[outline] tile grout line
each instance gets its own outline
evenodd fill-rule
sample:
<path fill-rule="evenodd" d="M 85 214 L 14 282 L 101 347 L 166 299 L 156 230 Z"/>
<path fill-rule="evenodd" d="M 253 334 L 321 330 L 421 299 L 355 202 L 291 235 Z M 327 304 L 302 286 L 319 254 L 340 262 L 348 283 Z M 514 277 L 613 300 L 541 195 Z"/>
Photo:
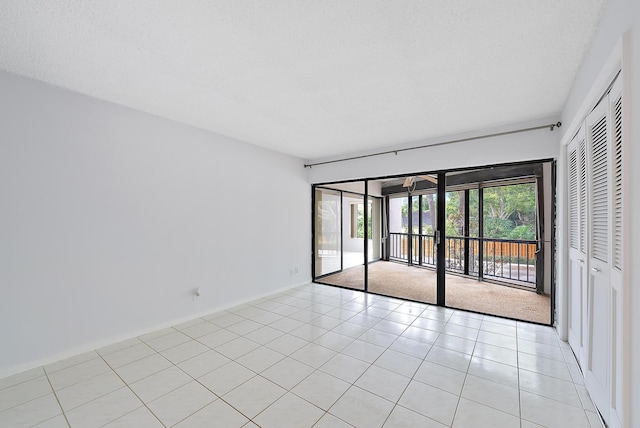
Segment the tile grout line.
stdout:
<path fill-rule="evenodd" d="M 113 372 L 125 385 L 129 390 L 142 404 L 142 406 L 136 408 L 103 425 L 103 426 L 115 421 L 133 412 L 142 407 L 145 407 L 158 421 L 162 426 L 166 427 L 166 426 L 153 411 L 149 408 L 147 404 L 131 387 L 116 371 L 103 357 L 103 356 L 99 354 L 105 363 Z M 158 353 L 154 350 L 154 351 L 162 357 L 166 359 L 165 357 Z M 140 359 L 135 361 L 140 361 Z M 106 395 L 110 393 L 104 394 Z"/>
<path fill-rule="evenodd" d="M 345 390 L 334 402 L 330 408 L 325 412 L 329 414 L 329 410 L 353 387 L 356 387 L 377 396 L 381 398 L 391 402 L 391 401 L 377 394 L 355 385 L 358 380 L 371 368 L 380 357 L 382 355 L 388 350 L 389 350 L 393 343 L 395 343 L 400 336 L 406 331 L 408 327 L 412 325 L 412 324 L 406 326 L 402 333 L 396 335 L 396 337 L 392 343 L 385 348 L 384 349 L 384 350 L 373 362 L 369 363 L 369 367 L 357 378 L 351 383 L 350 387 Z M 383 426 L 386 422 L 395 408 L 399 405 L 398 403 L 400 399 L 406 390 L 413 379 L 413 375 L 403 390 L 402 394 L 400 394 L 400 397 L 396 401 L 391 411 L 386 417 L 382 425 Z M 358 340 L 365 334 L 369 331 L 376 328 L 373 328 L 381 321 L 386 319 L 386 317 L 380 319 L 380 321 L 372 326 L 367 329 L 369 330 L 366 331 L 353 341 L 350 343 L 352 343 L 356 340 Z M 352 318 L 363 312 L 363 311 L 372 306 L 366 306 L 363 310 L 354 315 Z M 347 356 L 351 356 L 346 354 L 342 354 L 342 352 L 338 350 L 338 353 Z M 341 420 L 343 420 L 337 416 L 330 413 L 333 416 Z M 370 343 L 371 342 L 362 341 L 366 343 Z M 389 312 L 393 314 L 394 311 Z M 376 330 L 382 332 L 384 331 L 378 330 Z M 342 349 L 342 350 L 346 349 L 346 347 Z M 351 357 L 357 359 L 356 357 Z M 362 360 L 359 359 L 360 361 L 364 361 Z M 423 309 L 423 311 L 421 313 L 425 311 Z M 389 332 L 385 332 L 383 333 L 387 333 Z M 388 313 L 387 316 L 389 315 Z M 417 368 L 416 371 L 418 370 Z"/>
<path fill-rule="evenodd" d="M 233 408 L 249 420 L 252 420 L 249 418 L 229 403 L 225 401 L 222 397 L 218 395 L 203 384 L 196 378 L 195 378 L 185 371 L 180 367 L 176 364 L 171 361 L 167 358 L 160 352 L 155 349 L 149 345 L 142 339 L 140 339 L 142 343 L 144 343 L 152 349 L 153 349 L 156 354 L 163 358 L 173 366 L 182 372 L 187 376 L 196 382 L 209 391 L 217 398 L 210 403 L 205 404 L 204 406 L 196 410 L 191 414 L 180 420 L 176 424 L 181 422 L 185 419 L 192 416 L 218 399 L 222 400 L 224 402 Z M 140 407 L 145 407 L 163 426 L 166 426 L 153 411 L 149 407 L 147 402 L 145 401 L 134 392 L 129 383 L 124 381 L 117 372 L 109 364 L 105 359 L 105 362 L 112 370 L 123 382 L 129 389 L 144 405 Z M 202 344 L 211 350 L 214 350 L 208 346 L 189 336 L 172 326 L 168 328 L 174 329 L 177 332 L 184 334 L 192 340 Z M 173 392 L 185 385 L 182 385 L 154 399 L 153 401 L 167 395 L 172 392 Z M 159 373 L 157 372 L 144 377 L 145 378 L 139 379 L 142 380 Z M 137 362 L 149 356 L 130 362 L 132 363 L 124 364 L 126 365 Z M 169 334 L 172 334 L 172 332 L 164 335 L 152 338 L 151 340 L 158 338 L 163 337 Z M 173 346 L 162 351 L 163 352 L 169 349 L 171 349 L 181 345 L 182 344 L 180 344 Z M 130 412 L 128 412 L 124 415 L 120 416 L 122 417 L 130 413 L 138 409 L 135 409 Z M 225 364 L 227 364 L 232 361 L 235 362 L 235 359 L 229 359 L 231 360 Z M 164 368 L 166 369 L 160 370 L 160 372 L 168 369 L 169 368 Z M 226 330 L 226 328 L 218 326 L 222 329 Z M 202 354 L 198 354 L 192 357 L 198 356 Z M 206 350 L 202 353 L 207 352 Z M 223 343 L 228 343 L 227 341 Z M 252 380 L 255 376 L 251 378 Z M 209 372 L 217 369 L 214 369 Z M 247 382 L 243 382 L 243 384 Z M 230 339 L 233 340 L 235 339 Z M 218 351 L 213 351 L 216 352 Z"/>
<path fill-rule="evenodd" d="M 383 397 L 382 397 L 377 394 L 362 388 L 356 385 L 356 382 L 368 371 L 370 367 L 371 368 L 380 357 L 379 355 L 374 361 L 370 363 L 368 362 L 355 357 L 352 357 L 369 364 L 369 367 L 357 378 L 350 385 L 333 403 L 331 407 L 327 410 L 325 411 L 322 409 L 325 413 L 325 414 L 328 413 L 337 418 L 341 420 L 339 417 L 329 412 L 330 408 L 336 403 L 348 392 L 351 387 L 356 387 L 362 390 L 377 396 L 384 400 L 391 401 Z M 351 343 L 355 342 L 355 340 L 360 340 L 368 344 L 379 346 L 381 345 L 379 345 L 359 339 L 371 330 L 375 330 L 374 327 L 378 324 L 377 323 L 370 327 L 364 332 L 359 336 L 352 341 Z M 323 372 L 318 368 L 315 371 L 308 375 L 305 379 L 312 375 L 314 373 L 318 371 L 319 371 L 329 376 L 334 377 L 333 375 Z M 350 319 L 360 314 L 368 308 L 373 306 L 367 306 L 362 310 L 351 317 L 348 319 Z M 380 355 L 385 354 L 383 353 L 390 349 L 391 343 L 390 345 L 388 345 Z M 392 344 L 400 337 L 402 333 L 398 334 L 396 334 L 396 338 L 392 343 Z M 344 354 L 340 351 L 336 351 L 337 354 L 341 354 L 346 356 L 350 356 L 351 355 Z M 389 416 L 390 416 L 391 412 L 390 412 L 385 419 L 385 423 Z M 411 324 L 407 325 L 403 331 L 404 332 Z M 385 318 L 380 318 L 380 321 L 387 319 L 387 317 L 383 317 Z M 377 331 L 383 333 L 387 333 L 381 330 L 376 330 Z M 300 383 L 304 381 L 304 379 L 299 382 L 296 386 L 300 384 Z M 295 392 L 289 391 L 292 393 L 297 396 L 298 396 Z M 397 404 L 397 400 L 394 404 L 394 409 Z M 408 386 L 408 383 L 407 385 L 403 391 L 404 394 L 404 392 Z M 391 311 L 388 315 L 394 312 L 395 311 Z M 300 397 L 298 398 L 304 399 L 304 397 Z M 328 332 L 324 334 L 323 335 L 323 336 L 328 333 Z M 345 347 L 341 350 L 343 350 L 347 347 Z M 332 330 L 334 329 L 330 330 L 328 331 L 334 331 Z M 315 404 L 311 403 L 309 403 L 313 405 Z M 315 342 L 311 342 L 309 343 L 313 343 Z M 345 321 L 342 322 L 346 322 L 346 319 Z M 389 333 L 392 334 L 394 333 Z M 321 346 L 323 345 L 318 345 Z M 326 348 L 329 349 L 331 348 Z"/>
<path fill-rule="evenodd" d="M 68 427 L 72 427 L 69 421 L 65 411 L 62 406 L 55 389 L 52 384 L 47 372 L 46 371 L 43 366 L 43 371 L 47 380 L 54 396 L 60 408 L 62 414 Z M 38 423 L 46 422 L 46 420 L 44 421 Z M 47 419 L 48 421 L 49 420 L 54 418 L 49 418 L 51 419 Z"/>
<path fill-rule="evenodd" d="M 373 316 L 378 320 L 374 325 L 365 324 L 361 325 L 366 328 L 358 337 L 346 336 L 351 340 L 349 344 L 339 350 L 334 349 L 315 342 L 317 340 L 331 332 L 343 335 L 335 330 L 338 326 L 342 325 L 358 315 L 364 313 L 369 308 L 379 309 L 383 311 L 387 310 L 389 304 L 383 304 L 383 300 L 374 299 L 371 301 L 365 301 L 362 308 L 356 312 L 351 309 L 345 309 L 356 313 L 345 319 L 339 316 L 335 317 L 327 314 L 338 309 L 343 309 L 344 306 L 350 303 L 358 303 L 362 301 L 357 297 L 350 298 L 344 300 L 334 295 L 318 293 L 315 289 L 309 292 L 306 292 L 305 297 L 300 297 L 301 295 L 295 292 L 281 294 L 277 294 L 278 298 L 283 298 L 290 303 L 297 302 L 301 300 L 312 303 L 308 304 L 302 302 L 298 304 L 305 306 L 300 307 L 272 299 L 268 300 L 277 304 L 299 309 L 287 315 L 283 315 L 272 310 L 259 309 L 279 316 L 283 319 L 287 318 L 301 323 L 301 325 L 290 331 L 284 331 L 277 329 L 282 335 L 278 336 L 289 335 L 301 339 L 306 343 L 303 346 L 286 355 L 285 358 L 290 358 L 313 369 L 313 371 L 304 377 L 290 388 L 283 388 L 286 390 L 285 394 L 277 399 L 276 402 L 289 393 L 290 393 L 324 412 L 323 414 L 314 425 L 318 423 L 326 414 L 329 414 L 341 420 L 343 420 L 329 412 L 329 409 L 343 397 L 349 389 L 355 386 L 359 388 L 356 384 L 364 375 L 381 357 L 387 351 L 392 350 L 392 346 L 401 338 L 412 339 L 403 335 L 409 327 L 413 326 L 418 319 L 423 318 L 422 315 L 429 309 L 431 305 L 426 305 L 419 314 L 415 316 L 409 325 L 395 320 L 399 318 L 403 318 L 399 315 L 408 315 L 413 317 L 412 313 L 399 312 L 402 306 L 402 304 L 396 306 L 383 317 Z M 349 383 L 349 388 L 339 396 L 327 411 L 319 407 L 296 394 L 292 390 L 311 375 L 317 372 L 325 373 L 326 375 L 334 377 L 332 374 L 321 371 L 319 367 L 312 366 L 291 356 L 291 355 L 310 344 L 314 344 L 328 350 L 335 352 L 335 355 L 343 355 L 352 357 L 365 362 L 368 366 L 353 382 Z M 212 391 L 204 385 L 197 379 L 185 372 L 178 364 L 188 360 L 211 350 L 217 352 L 215 347 L 211 347 L 199 341 L 202 336 L 195 338 L 172 326 L 173 331 L 166 334 L 177 332 L 184 335 L 190 339 L 188 341 L 174 345 L 162 351 L 158 351 L 143 340 L 138 337 L 139 340 L 153 350 L 154 355 L 159 355 L 165 360 L 169 362 L 171 366 L 175 367 L 190 378 L 209 391 L 216 397 L 244 416 L 253 423 L 253 419 L 248 417 L 241 412 Z M 387 414 L 384 422 L 386 423 L 395 408 L 400 407 L 405 408 L 398 403 L 412 381 L 421 382 L 414 377 L 421 366 L 427 360 L 429 354 L 433 350 L 435 342 L 444 335 L 467 340 L 464 336 L 451 335 L 444 332 L 444 328 L 448 325 L 453 325 L 467 327 L 463 324 L 451 323 L 451 317 L 457 312 L 453 311 L 447 318 L 442 329 L 436 331 L 437 335 L 433 343 L 423 342 L 417 339 L 417 342 L 428 344 L 429 348 L 425 354 L 417 368 L 409 378 L 409 382 L 404 388 L 398 399 L 394 403 L 392 410 Z M 191 341 L 202 344 L 207 350 L 192 356 L 176 364 L 171 361 L 161 353 L 182 345 Z M 376 346 L 383 348 L 382 352 L 371 362 L 343 353 L 344 349 L 358 340 L 369 345 Z M 258 329 L 273 324 L 279 320 L 275 320 L 266 325 L 263 321 L 255 321 L 249 317 L 232 312 L 228 312 L 227 315 L 234 315 L 243 319 L 243 320 L 230 324 L 225 327 L 218 325 L 211 321 L 203 319 L 203 322 L 207 322 L 217 327 L 222 330 L 228 331 L 237 335 L 237 337 L 228 341 L 223 342 L 221 345 L 228 343 L 239 338 L 243 338 L 256 344 L 259 349 L 263 347 L 270 349 L 267 345 L 277 339 L 277 337 L 264 344 L 255 341 L 245 336 L 256 330 L 252 330 L 243 334 L 238 334 L 228 328 L 234 325 L 247 320 L 256 322 L 261 325 Z M 516 332 L 515 336 L 516 342 L 516 361 L 517 375 L 518 401 L 520 416 L 520 423 L 521 427 L 524 420 L 522 417 L 521 381 L 520 376 L 521 371 L 520 360 L 520 344 L 519 340 L 520 331 L 516 322 Z M 362 339 L 363 336 L 372 331 L 378 332 L 384 334 L 390 334 L 396 337 L 390 344 L 382 345 L 378 342 Z M 303 327 L 317 328 L 327 330 L 319 336 L 310 340 L 307 338 L 294 335 L 290 332 Z M 106 360 L 102 354 L 95 350 L 95 352 L 109 368 L 129 389 L 140 401 L 149 411 L 159 420 L 159 418 L 151 410 L 143 400 L 133 391 L 128 383 L 124 381 L 116 371 Z M 382 321 L 386 321 L 404 325 L 404 329 L 399 333 L 376 329 L 375 326 Z M 230 358 L 226 365 L 230 362 L 234 362 L 249 370 L 255 375 L 250 379 L 233 388 L 234 390 L 257 376 L 261 376 L 262 378 L 279 386 L 278 384 L 265 378 L 261 375 L 237 360 L 253 351 L 254 350 L 244 353 L 238 357 Z M 332 328 L 328 329 L 319 325 L 313 324 L 314 321 L 317 321 L 324 316 L 332 318 L 340 322 Z M 62 408 L 61 404 L 56 391 L 51 383 L 48 372 L 43 368 L 44 373 L 61 410 L 67 424 L 71 426 L 67 417 L 66 413 Z M 454 412 L 454 421 L 457 414 L 463 391 L 468 379 L 470 364 L 467 364 L 462 388 L 458 397 L 456 408 Z M 333 306 L 332 309 L 321 312 L 317 312 L 313 309 L 315 305 L 320 305 Z M 580 401 L 583 411 L 588 412 L 584 407 L 583 400 L 579 393 L 575 382 L 571 381 Z M 207 403 L 206 405 L 196 410 L 176 423 L 179 423 L 195 414 L 212 403 Z M 472 359 L 478 345 L 478 338 L 476 337 L 470 357 Z M 64 370 L 86 362 L 87 361 L 81 361 L 58 370 Z M 137 362 L 152 355 L 148 355 L 127 363 L 123 366 Z M 416 357 L 414 355 L 393 349 L 395 352 L 399 352 L 406 356 Z M 466 354 L 466 352 L 462 352 L 446 346 L 442 349 L 445 349 Z M 385 400 L 390 401 L 386 398 L 362 388 L 364 390 Z M 241 310 L 253 308 L 258 308 L 254 305 L 248 304 L 248 308 L 243 306 Z M 274 402 L 268 406 L 259 413 L 254 418 L 266 411 Z M 106 355 L 127 349 L 127 347 L 110 352 Z M 546 344 L 543 342 L 538 342 L 533 339 L 532 343 L 538 344 Z M 162 395 L 161 397 L 170 393 L 181 387 L 181 386 Z M 115 420 L 135 411 L 135 409 L 126 413 Z M 389 372 L 402 376 L 406 376 L 391 370 Z M 148 340 L 158 339 L 166 335 L 161 335 Z M 303 317 L 305 311 L 311 314 L 307 317 Z M 279 362 L 276 362 L 261 371 L 266 370 Z M 398 317 L 388 318 L 394 314 L 398 314 Z M 485 331 L 481 329 L 482 321 L 477 331 Z M 543 358 L 535 354 L 531 354 L 537 358 Z M 296 314 L 301 314 L 296 318 L 292 316 Z M 260 303 L 268 303 L 261 299 Z M 432 362 L 433 364 L 442 365 L 437 362 Z M 18 382 L 18 384 L 30 381 L 26 380 L 22 382 Z M 532 372 L 541 375 L 545 373 Z M 384 367 L 376 366 L 386 370 Z M 329 301 L 332 303 L 322 303 Z M 211 373 L 214 369 L 206 373 Z M 143 379 L 153 375 L 153 374 L 147 376 Z M 326 360 L 320 367 L 327 362 Z M 284 296 L 290 296 L 285 299 Z M 91 376 L 92 378 L 99 375 Z M 548 375 L 553 378 L 557 377 Z M 546 396 L 542 395 L 541 396 L 546 398 Z M 425 329 L 429 331 L 434 330 Z M 562 361 L 564 362 L 566 366 L 566 361 Z M 421 414 L 417 412 L 423 416 L 429 417 Z M 305 321 L 302 319 L 308 319 Z M 344 380 L 340 378 L 336 379 Z M 79 383 L 77 382 L 71 385 Z M 486 406 L 492 408 L 492 406 Z M 111 423 L 112 421 L 106 422 Z"/>
<path fill-rule="evenodd" d="M 469 370 L 471 359 L 472 357 L 473 359 L 473 352 L 475 352 L 475 348 L 477 344 L 477 337 L 474 343 L 474 349 L 471 355 L 471 357 L 467 366 L 467 370 L 465 372 L 464 378 L 460 392 L 458 395 L 458 397 L 455 409 L 453 413 L 453 417 L 449 426 L 452 427 L 453 425 L 459 409 L 460 403 L 463 397 L 462 396 L 467 380 L 467 378 L 469 374 Z M 480 328 L 482 325 L 483 319 L 480 324 Z M 448 325 L 448 320 L 447 323 Z"/>
<path fill-rule="evenodd" d="M 321 337 L 327 334 L 328 332 L 333 331 L 333 329 L 327 331 L 317 338 L 312 341 L 309 341 L 305 339 L 301 338 L 299 338 L 308 342 L 308 343 L 295 351 L 288 355 L 285 355 L 285 358 L 292 358 L 293 360 L 305 365 L 314 369 L 314 370 L 289 389 L 285 389 L 287 392 L 277 399 L 276 402 L 286 395 L 288 393 L 290 393 L 301 399 L 324 412 L 322 416 L 314 423 L 314 427 L 326 414 L 330 414 L 335 417 L 341 420 L 343 420 L 333 414 L 329 413 L 329 409 L 325 410 L 310 402 L 303 397 L 300 396 L 294 392 L 293 393 L 293 389 L 313 374 L 319 371 L 322 373 L 333 377 L 333 376 L 327 373 L 325 373 L 321 371 L 317 368 L 310 366 L 307 364 L 292 357 L 290 355 L 298 351 L 297 350 L 301 349 L 309 344 L 311 344 L 320 337 Z M 258 416 L 266 411 L 273 403 L 272 404 L 268 406 L 257 414 L 254 418 L 248 418 L 246 415 L 242 414 L 246 417 L 253 423 L 257 425 L 257 424 L 254 419 L 258 417 Z M 262 378 L 279 386 L 282 387 L 276 383 L 262 376 L 258 373 L 257 376 L 261 376 Z M 344 393 L 339 396 L 333 404 L 335 404 L 348 390 L 347 388 Z M 278 338 L 276 338 L 266 344 L 265 344 L 261 346 L 266 346 L 267 344 L 272 342 Z M 304 322 L 304 324 L 314 326 L 308 322 Z M 291 335 L 291 332 L 284 332 L 282 333 L 287 334 Z M 304 308 L 299 311 L 298 311 L 294 313 L 302 312 L 300 311 L 307 309 L 305 308 Z M 269 367 L 273 367 L 277 362 L 270 366 Z M 316 319 L 322 315 L 322 314 L 317 317 L 313 318 Z M 290 318 L 299 321 L 301 321 L 294 318 Z M 325 347 L 325 349 L 333 350 Z M 322 347 L 322 345 L 316 344 L 317 345 Z M 338 351 L 336 351 L 336 353 L 341 353 Z M 298 337 L 294 335 L 293 335 L 291 336 Z M 341 323 L 344 322 L 343 320 Z M 264 370 L 268 370 L 268 368 L 267 369 Z M 240 386 L 239 384 L 238 387 Z"/>

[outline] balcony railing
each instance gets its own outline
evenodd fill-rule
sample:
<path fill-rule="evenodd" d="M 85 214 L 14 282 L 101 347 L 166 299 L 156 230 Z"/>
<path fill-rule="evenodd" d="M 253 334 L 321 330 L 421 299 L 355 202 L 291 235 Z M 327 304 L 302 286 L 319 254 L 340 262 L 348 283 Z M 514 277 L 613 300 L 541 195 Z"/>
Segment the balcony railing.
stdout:
<path fill-rule="evenodd" d="M 525 240 L 500 239 L 465 237 L 447 237 L 444 242 L 445 248 L 445 271 L 455 272 L 478 277 L 489 277 L 535 288 L 536 280 L 536 241 Z M 389 233 L 389 246 L 390 258 L 399 261 L 408 261 L 410 257 L 413 265 L 436 267 L 436 251 L 434 237 L 430 235 L 399 233 Z M 482 272 L 478 270 L 482 263 Z M 482 253 L 479 249 L 482 244 Z"/>

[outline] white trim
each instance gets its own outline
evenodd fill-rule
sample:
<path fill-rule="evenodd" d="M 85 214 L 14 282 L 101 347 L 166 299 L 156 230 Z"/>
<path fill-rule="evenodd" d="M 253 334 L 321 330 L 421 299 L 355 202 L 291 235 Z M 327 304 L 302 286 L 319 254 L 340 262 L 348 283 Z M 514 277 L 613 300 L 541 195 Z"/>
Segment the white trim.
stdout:
<path fill-rule="evenodd" d="M 623 38 L 621 37 L 615 45 L 606 61 L 604 62 L 598 77 L 594 80 L 588 93 L 584 98 L 579 108 L 574 116 L 568 124 L 563 124 L 563 128 L 567 130 L 561 140 L 561 144 L 562 150 L 566 150 L 566 147 L 570 142 L 575 134 L 577 133 L 585 118 L 594 108 L 605 91 L 611 83 L 616 75 L 621 70 L 623 55 Z"/>
<path fill-rule="evenodd" d="M 561 254 L 561 263 L 557 263 L 556 267 L 557 271 L 555 290 L 556 298 L 554 311 L 555 311 L 554 317 L 556 330 L 561 340 L 568 341 L 568 316 L 569 312 L 568 291 L 569 286 L 568 281 L 569 252 L 568 239 L 568 197 L 567 186 L 568 180 L 567 173 L 567 146 L 562 145 L 556 166 L 556 206 L 557 210 L 556 217 L 556 254 Z"/>
<path fill-rule="evenodd" d="M 629 233 L 632 229 L 631 202 L 631 173 L 632 169 L 630 151 L 631 147 L 632 109 L 631 103 L 632 95 L 631 91 L 633 71 L 631 65 L 632 61 L 631 42 L 631 36 L 629 30 L 622 35 L 621 65 L 623 70 L 621 74 L 622 84 L 622 101 L 623 105 L 622 132 L 622 147 L 623 215 L 622 229 L 627 232 L 623 240 L 622 283 L 622 342 L 618 351 L 622 356 L 622 375 L 620 380 L 623 384 L 621 389 L 622 395 L 621 399 L 622 413 L 612 412 L 615 417 L 610 418 L 610 426 L 615 427 L 622 426 L 631 420 L 631 368 L 633 362 L 631 358 L 631 315 L 632 311 L 631 302 L 631 289 L 632 279 L 630 266 L 633 262 L 631 254 L 631 241 Z"/>
<path fill-rule="evenodd" d="M 630 152 L 631 112 L 630 104 L 631 96 L 631 45 L 629 32 L 625 32 L 616 43 L 607 59 L 603 64 L 599 73 L 574 116 L 563 127 L 566 131 L 561 140 L 561 145 L 559 165 L 563 170 L 558 176 L 558 216 L 558 227 L 563 231 L 557 245 L 557 251 L 562 255 L 562 264 L 558 264 L 558 277 L 564 286 L 556 288 L 557 307 L 563 309 L 556 316 L 558 334 L 564 340 L 567 330 L 568 303 L 566 299 L 568 288 L 568 232 L 564 226 L 568 224 L 568 205 L 566 188 L 568 180 L 568 172 L 566 164 L 567 148 L 587 116 L 591 112 L 614 79 L 617 73 L 621 71 L 623 107 L 623 182 L 625 187 L 623 191 L 623 230 L 631 230 L 630 195 L 631 177 Z M 630 420 L 631 410 L 631 385 L 630 378 L 632 361 L 628 351 L 631 345 L 631 331 L 630 317 L 631 313 L 630 298 L 631 272 L 629 268 L 632 262 L 629 239 L 624 239 L 623 244 L 622 299 L 623 307 L 619 308 L 622 312 L 622 343 L 614 344 L 622 356 L 622 373 L 616 382 L 622 382 L 621 409 L 609 408 L 609 423 L 611 427 L 620 427 Z"/>
<path fill-rule="evenodd" d="M 623 38 L 619 39 L 608 58 L 603 64 L 602 68 L 576 113 L 569 124 L 562 127 L 567 130 L 561 139 L 558 167 L 556 195 L 558 228 L 563 233 L 558 233 L 556 245 L 556 253 L 562 255 L 561 262 L 557 264 L 556 297 L 556 327 L 560 338 L 566 342 L 568 336 L 568 303 L 567 299 L 568 293 L 568 275 L 567 266 L 569 266 L 567 226 L 568 211 L 566 186 L 568 182 L 566 162 L 566 155 L 567 147 L 582 125 L 586 117 L 594 108 L 616 75 L 622 69 L 623 59 Z M 627 84 L 623 86 L 624 96 L 628 96 L 629 89 Z M 628 50 L 628 41 L 624 47 Z M 625 249 L 625 254 L 629 255 L 629 251 Z"/>

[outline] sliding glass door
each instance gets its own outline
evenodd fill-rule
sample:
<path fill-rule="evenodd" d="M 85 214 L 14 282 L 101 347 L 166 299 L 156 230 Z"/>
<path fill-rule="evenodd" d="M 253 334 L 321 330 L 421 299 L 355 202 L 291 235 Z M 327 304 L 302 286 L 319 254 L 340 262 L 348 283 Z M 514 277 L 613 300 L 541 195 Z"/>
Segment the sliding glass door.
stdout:
<path fill-rule="evenodd" d="M 484 169 L 447 174 L 446 217 L 444 234 L 446 282 L 445 301 L 447 306 L 510 318 L 547 324 L 551 323 L 551 302 L 549 290 L 545 293 L 543 279 L 538 272 L 542 272 L 543 255 L 540 216 L 545 204 L 550 208 L 551 195 L 539 192 L 543 183 L 550 180 L 550 168 L 543 165 L 535 165 L 526 167 L 512 167 L 512 171 L 522 171 L 518 177 L 490 180 L 497 172 Z"/>
<path fill-rule="evenodd" d="M 321 188 L 317 187 L 314 192 L 315 200 L 314 211 L 315 209 L 314 250 L 314 276 L 319 277 L 342 270 L 342 223 L 341 192 L 334 190 Z"/>
<path fill-rule="evenodd" d="M 387 222 L 387 233 L 384 240 L 386 248 L 382 262 L 369 266 L 369 291 L 381 294 L 428 303 L 436 303 L 436 267 L 435 224 L 436 218 L 435 209 L 437 197 L 433 190 L 423 194 L 409 196 L 408 193 L 389 196 L 385 205 L 387 211 L 383 216 Z"/>
<path fill-rule="evenodd" d="M 327 187 L 316 187 L 314 191 L 314 231 L 314 280 L 321 283 L 362 290 L 366 287 L 368 264 L 380 259 L 382 255 L 382 199 L 375 190 L 373 195 L 368 194 L 367 182 L 329 184 Z"/>
<path fill-rule="evenodd" d="M 315 242 L 315 281 L 416 301 L 546 324 L 552 323 L 551 296 L 552 255 L 550 251 L 553 227 L 553 163 L 539 162 L 386 178 L 328 185 L 326 189 L 316 187 Z"/>
<path fill-rule="evenodd" d="M 368 226 L 368 262 L 371 263 L 380 260 L 382 256 L 382 198 L 369 195 L 368 200 L 368 218 L 367 222 Z"/>
<path fill-rule="evenodd" d="M 344 210 L 342 219 L 345 232 L 343 239 L 343 269 L 348 269 L 359 266 L 363 266 L 365 262 L 365 207 L 363 195 L 347 192 L 342 192 L 342 201 Z"/>

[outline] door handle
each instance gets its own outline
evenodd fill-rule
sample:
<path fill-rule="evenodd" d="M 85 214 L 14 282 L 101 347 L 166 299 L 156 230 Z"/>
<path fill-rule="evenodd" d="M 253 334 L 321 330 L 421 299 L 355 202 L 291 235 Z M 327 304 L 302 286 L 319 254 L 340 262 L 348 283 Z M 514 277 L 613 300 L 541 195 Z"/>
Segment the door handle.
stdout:
<path fill-rule="evenodd" d="M 583 259 L 578 259 L 578 262 L 582 264 L 583 264 L 585 260 Z"/>
<path fill-rule="evenodd" d="M 592 266 L 591 270 L 596 273 L 600 272 L 600 269 L 593 267 Z"/>

